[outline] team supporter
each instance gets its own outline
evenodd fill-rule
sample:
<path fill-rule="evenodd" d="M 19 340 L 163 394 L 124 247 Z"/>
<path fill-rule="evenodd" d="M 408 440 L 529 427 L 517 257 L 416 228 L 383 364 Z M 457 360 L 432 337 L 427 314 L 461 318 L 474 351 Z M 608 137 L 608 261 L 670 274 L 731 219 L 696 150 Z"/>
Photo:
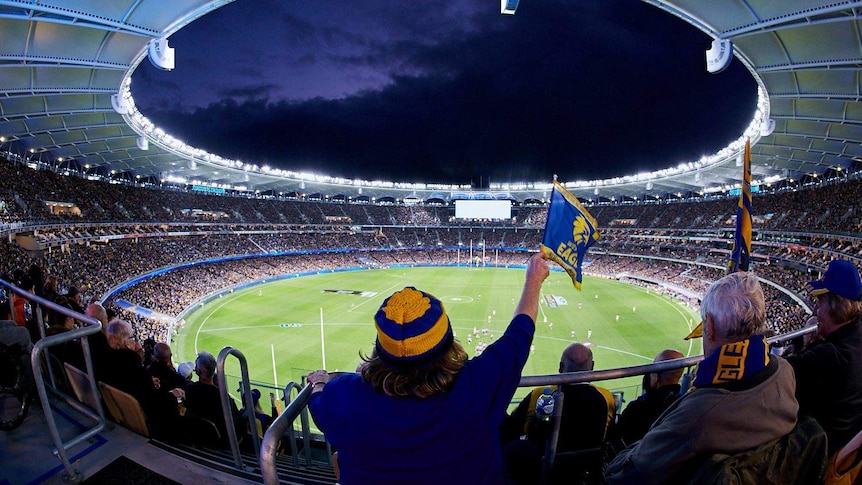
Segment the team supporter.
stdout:
<path fill-rule="evenodd" d="M 736 272 L 721 278 L 708 288 L 702 302 L 704 360 L 698 364 L 692 390 L 668 408 L 639 442 L 621 452 L 606 469 L 606 476 L 610 484 L 685 483 L 703 460 L 715 454 L 733 454 L 757 448 L 789 434 L 796 425 L 799 406 L 794 396 L 795 382 L 792 368 L 784 359 L 770 354 L 764 335 L 766 311 L 763 293 L 756 276 L 746 272 Z"/>
<path fill-rule="evenodd" d="M 527 358 L 534 333 L 540 287 L 550 271 L 542 255 L 538 254 L 529 259 L 522 296 L 506 332 L 479 356 L 469 360 L 461 345 L 454 339 L 450 323 L 440 300 L 427 293 L 408 286 L 386 299 L 375 316 L 378 337 L 373 351 L 357 374 L 346 374 L 333 379 L 323 369 L 309 374 L 308 379 L 313 388 L 309 404 L 314 420 L 337 451 L 341 482 L 347 484 L 438 484 L 453 481 L 476 484 L 505 484 L 499 429 Z"/>
<path fill-rule="evenodd" d="M 683 368 L 661 372 L 646 374 L 644 380 L 644 394 L 629 404 L 620 416 L 616 431 L 620 440 L 626 445 L 630 445 L 642 438 L 662 412 L 680 397 L 681 387 L 679 383 L 683 373 Z M 656 363 L 685 357 L 682 353 L 673 349 L 667 349 L 660 352 L 653 361 Z"/>
<path fill-rule="evenodd" d="M 586 382 L 559 386 L 547 386 L 535 388 L 525 396 L 519 405 L 504 421 L 502 429 L 505 459 L 511 476 L 516 483 L 523 484 L 535 483 L 541 473 L 543 456 L 548 448 L 548 442 L 552 435 L 551 415 L 561 400 L 563 405 L 561 413 L 558 439 L 555 445 L 557 452 L 582 452 L 577 459 L 556 459 L 554 468 L 550 471 L 551 477 L 577 479 L 585 483 L 603 483 L 602 466 L 602 450 L 608 427 L 616 414 L 616 404 L 614 396 L 609 390 Z M 595 365 L 592 352 L 588 346 L 580 343 L 572 343 L 564 349 L 560 359 L 559 373 L 569 373 L 591 371 Z M 544 405 L 539 405 L 539 399 L 545 399 Z"/>
<path fill-rule="evenodd" d="M 815 310 L 818 332 L 823 341 L 816 341 L 799 354 L 789 356 L 788 360 L 796 373 L 797 384 L 796 395 L 800 404 L 800 414 L 811 416 L 818 421 L 827 433 L 830 454 L 834 454 L 862 429 L 862 351 L 862 282 L 857 268 L 850 261 L 832 260 L 822 280 L 810 281 L 811 293 L 815 299 Z"/>

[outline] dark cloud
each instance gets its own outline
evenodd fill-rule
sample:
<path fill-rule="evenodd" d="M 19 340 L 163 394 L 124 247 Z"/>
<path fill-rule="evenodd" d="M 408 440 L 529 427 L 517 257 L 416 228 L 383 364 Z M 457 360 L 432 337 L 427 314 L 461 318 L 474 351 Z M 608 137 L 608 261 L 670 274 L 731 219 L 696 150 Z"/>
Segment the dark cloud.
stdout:
<path fill-rule="evenodd" d="M 270 3 L 274 15 L 252 12 L 255 30 L 236 48 L 248 53 L 236 71 L 228 58 L 220 69 L 197 67 L 201 83 L 188 76 L 181 89 L 189 99 L 174 110 L 158 100 L 158 93 L 148 93 L 146 115 L 188 143 L 228 157 L 294 170 L 306 170 L 338 176 L 455 183 L 487 181 L 546 180 L 554 173 L 567 180 L 617 176 L 672 166 L 713 153 L 743 132 L 755 110 L 756 90 L 750 75 L 737 60 L 724 74 L 706 74 L 703 55 L 711 40 L 680 20 L 640 2 L 596 2 L 583 4 L 552 0 L 522 5 L 514 18 L 490 9 L 477 11 L 471 2 L 450 2 L 442 17 L 456 19 L 449 24 L 432 15 L 434 4 L 422 2 L 366 2 L 378 10 L 372 20 L 310 12 L 291 13 L 281 2 Z M 307 41 L 300 46 L 266 43 L 288 24 Z M 191 38 L 207 38 L 213 27 L 202 23 L 221 9 L 179 32 Z M 249 60 L 274 58 L 297 60 L 289 66 Z M 261 73 L 254 81 L 239 71 L 249 64 Z M 220 30 L 231 28 L 231 23 L 215 18 Z M 152 84 L 154 75 L 145 71 L 139 77 Z M 230 39 L 240 39 L 234 33 L 217 30 Z M 198 86 L 209 86 L 209 92 L 194 92 Z"/>
<path fill-rule="evenodd" d="M 266 98 L 274 91 L 280 90 L 279 86 L 271 84 L 265 84 L 261 85 L 237 87 L 235 88 L 220 90 L 219 95 L 224 98 L 230 98 L 234 99 L 241 98 L 249 98 L 253 99 Z"/>

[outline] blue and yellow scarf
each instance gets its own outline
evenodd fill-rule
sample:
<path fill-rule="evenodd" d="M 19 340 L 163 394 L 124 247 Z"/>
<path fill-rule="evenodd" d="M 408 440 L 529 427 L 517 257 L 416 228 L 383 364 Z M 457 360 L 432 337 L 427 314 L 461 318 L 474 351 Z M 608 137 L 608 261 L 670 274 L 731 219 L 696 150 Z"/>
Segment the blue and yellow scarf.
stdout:
<path fill-rule="evenodd" d="M 756 335 L 745 340 L 726 344 L 717 349 L 698 364 L 693 384 L 694 388 L 711 387 L 743 380 L 756 374 L 766 368 L 769 363 L 769 346 L 764 335 Z"/>

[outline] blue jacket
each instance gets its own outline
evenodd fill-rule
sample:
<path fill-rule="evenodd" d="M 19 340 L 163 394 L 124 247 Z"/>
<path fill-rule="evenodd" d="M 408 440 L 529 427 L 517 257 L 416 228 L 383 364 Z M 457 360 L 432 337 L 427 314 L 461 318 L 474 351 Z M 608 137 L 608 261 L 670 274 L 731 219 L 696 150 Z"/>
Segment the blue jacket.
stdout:
<path fill-rule="evenodd" d="M 499 433 L 499 428 L 519 381 L 521 372 L 527 360 L 535 328 L 534 322 L 527 315 L 518 315 L 512 321 L 503 336 L 483 351 L 481 355 L 466 362 L 451 390 L 425 398 L 393 398 L 377 392 L 357 374 L 345 374 L 330 381 L 321 392 L 311 395 L 309 407 L 315 422 L 339 453 L 340 483 L 345 485 L 368 484 L 505 484 Z"/>

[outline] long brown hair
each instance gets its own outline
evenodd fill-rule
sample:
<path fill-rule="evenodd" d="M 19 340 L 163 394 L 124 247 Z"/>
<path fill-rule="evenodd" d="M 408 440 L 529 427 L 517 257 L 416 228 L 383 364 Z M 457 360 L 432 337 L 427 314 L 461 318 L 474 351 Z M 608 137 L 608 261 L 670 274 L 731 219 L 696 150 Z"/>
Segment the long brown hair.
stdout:
<path fill-rule="evenodd" d="M 374 350 L 370 357 L 359 354 L 364 362 L 360 371 L 363 380 L 371 384 L 377 391 L 393 397 L 410 397 L 425 398 L 440 392 L 448 391 L 453 386 L 457 376 L 467 359 L 467 354 L 461 345 L 454 340 L 448 351 L 440 359 L 426 366 L 414 367 L 394 367 L 383 362 Z"/>
<path fill-rule="evenodd" d="M 818 303 L 824 305 L 828 313 L 837 324 L 842 324 L 858 318 L 862 315 L 862 302 L 851 300 L 830 292 L 822 295 L 818 298 Z"/>

